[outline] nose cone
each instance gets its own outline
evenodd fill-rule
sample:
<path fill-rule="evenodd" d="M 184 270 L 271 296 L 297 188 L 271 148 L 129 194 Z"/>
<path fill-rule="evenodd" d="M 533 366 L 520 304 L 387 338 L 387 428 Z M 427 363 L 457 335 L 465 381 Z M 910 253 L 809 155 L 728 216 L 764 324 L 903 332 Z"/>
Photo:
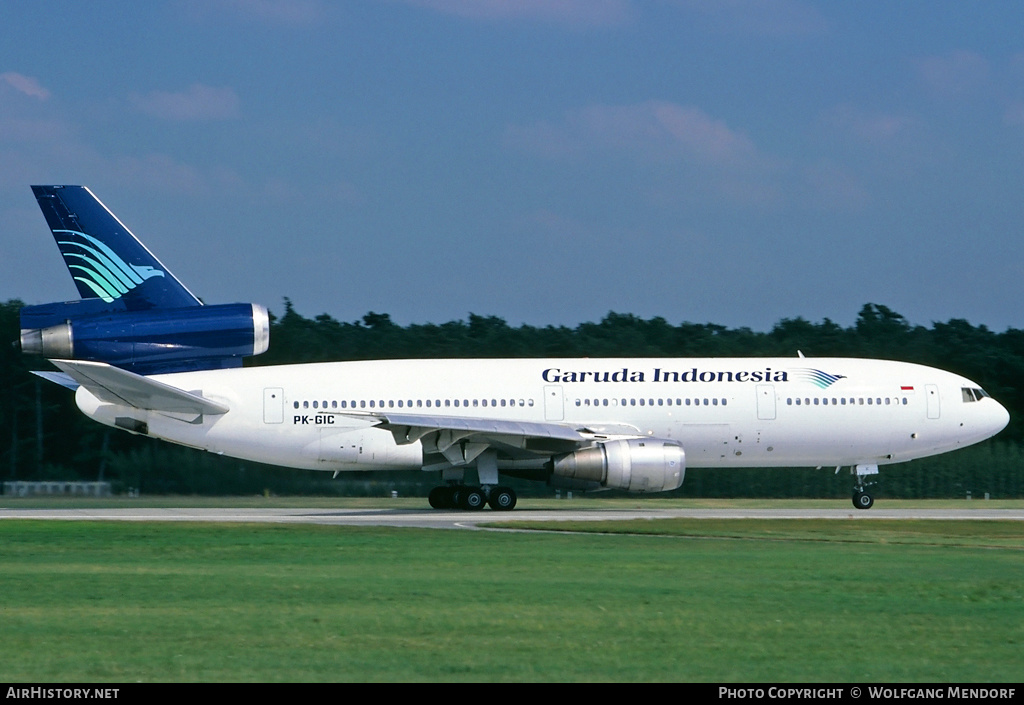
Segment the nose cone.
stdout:
<path fill-rule="evenodd" d="M 987 435 L 990 437 L 995 435 L 1004 429 L 1008 425 L 1010 417 L 1007 409 L 993 399 L 994 407 L 990 412 L 990 422 L 991 432 Z"/>

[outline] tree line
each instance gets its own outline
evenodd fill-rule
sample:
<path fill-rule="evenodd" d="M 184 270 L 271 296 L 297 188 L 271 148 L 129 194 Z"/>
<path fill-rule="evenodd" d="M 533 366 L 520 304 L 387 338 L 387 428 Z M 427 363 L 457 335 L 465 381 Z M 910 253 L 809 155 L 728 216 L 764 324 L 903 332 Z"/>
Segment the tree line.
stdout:
<path fill-rule="evenodd" d="M 342 322 L 324 314 L 311 319 L 301 316 L 285 298 L 283 315 L 271 317 L 271 344 L 268 353 L 246 361 L 247 366 L 340 360 L 419 358 L 586 357 L 747 357 L 756 356 L 861 357 L 894 359 L 942 368 L 973 379 L 1010 410 L 1011 424 L 994 440 L 955 453 L 883 468 L 881 495 L 910 497 L 975 496 L 1024 497 L 1024 331 L 1012 328 L 1000 333 L 958 318 L 926 327 L 909 323 L 906 318 L 882 304 L 864 304 L 853 326 L 843 327 L 828 319 L 815 323 L 799 317 L 781 320 L 767 332 L 688 322 L 673 324 L 661 317 L 647 319 L 612 311 L 600 321 L 570 326 L 511 326 L 500 317 L 469 314 L 467 319 L 438 324 L 397 325 L 388 314 L 371 312 L 356 321 Z M 437 480 L 414 473 L 350 474 L 330 482 L 326 474 L 273 468 L 215 456 L 115 431 L 89 420 L 77 411 L 71 392 L 30 374 L 30 369 L 50 369 L 46 360 L 22 355 L 16 344 L 0 345 L 0 475 L 11 480 L 108 480 L 119 491 L 137 489 L 150 493 L 233 494 L 269 491 L 280 493 L 378 494 L 398 488 L 405 494 L 428 490 Z M 689 471 L 680 493 L 684 496 L 848 496 L 851 482 L 845 471 L 836 475 L 824 469 Z M 20 300 L 0 304 L 0 341 L 18 341 Z M 532 483 L 521 488 L 524 494 L 552 492 Z"/>

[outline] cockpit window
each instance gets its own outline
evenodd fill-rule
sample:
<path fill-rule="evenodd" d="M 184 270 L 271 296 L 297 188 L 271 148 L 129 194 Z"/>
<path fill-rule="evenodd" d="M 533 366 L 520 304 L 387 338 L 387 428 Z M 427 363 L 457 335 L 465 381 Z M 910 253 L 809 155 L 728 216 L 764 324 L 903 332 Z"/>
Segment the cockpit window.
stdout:
<path fill-rule="evenodd" d="M 990 396 L 987 392 L 980 388 L 966 388 L 962 388 L 962 397 L 964 402 L 974 402 Z"/>

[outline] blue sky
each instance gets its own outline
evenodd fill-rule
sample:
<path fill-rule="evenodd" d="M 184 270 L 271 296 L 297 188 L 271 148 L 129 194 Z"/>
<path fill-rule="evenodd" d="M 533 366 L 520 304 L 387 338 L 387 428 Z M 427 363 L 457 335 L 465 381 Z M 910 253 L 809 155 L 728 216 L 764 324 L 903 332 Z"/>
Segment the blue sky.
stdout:
<path fill-rule="evenodd" d="M 171 0 L 163 3 L 7 1 L 0 10 L 0 298 L 39 303 L 76 296 L 28 186 L 37 183 L 86 184 L 198 295 L 211 304 L 254 300 L 281 314 L 286 296 L 303 315 L 355 320 L 368 311 L 387 312 L 400 324 L 450 321 L 475 313 L 536 325 L 594 322 L 610 311 L 766 330 L 783 317 L 851 323 L 864 302 L 884 303 L 917 324 L 961 318 L 999 330 L 1024 327 L 1024 32 L 1024 4 L 1016 2 L 814 2 L 798 0 Z"/>

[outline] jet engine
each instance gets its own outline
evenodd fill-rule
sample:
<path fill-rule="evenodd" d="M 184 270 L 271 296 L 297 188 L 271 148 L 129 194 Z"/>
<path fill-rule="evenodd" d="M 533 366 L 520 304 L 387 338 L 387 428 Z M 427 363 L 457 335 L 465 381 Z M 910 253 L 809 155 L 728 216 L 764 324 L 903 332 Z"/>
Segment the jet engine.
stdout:
<path fill-rule="evenodd" d="M 144 374 L 241 366 L 241 358 L 264 353 L 269 347 L 269 316 L 265 307 L 257 304 L 231 304 L 137 311 L 105 311 L 90 313 L 84 301 L 29 306 L 22 310 L 21 348 L 24 353 L 41 355 L 53 359 L 71 359 L 103 362 Z"/>
<path fill-rule="evenodd" d="M 657 439 L 632 439 L 610 441 L 554 458 L 552 464 L 552 479 L 561 483 L 583 487 L 590 486 L 639 492 L 661 492 L 677 489 L 683 482 L 685 470 L 685 452 L 682 446 L 676 442 Z"/>

